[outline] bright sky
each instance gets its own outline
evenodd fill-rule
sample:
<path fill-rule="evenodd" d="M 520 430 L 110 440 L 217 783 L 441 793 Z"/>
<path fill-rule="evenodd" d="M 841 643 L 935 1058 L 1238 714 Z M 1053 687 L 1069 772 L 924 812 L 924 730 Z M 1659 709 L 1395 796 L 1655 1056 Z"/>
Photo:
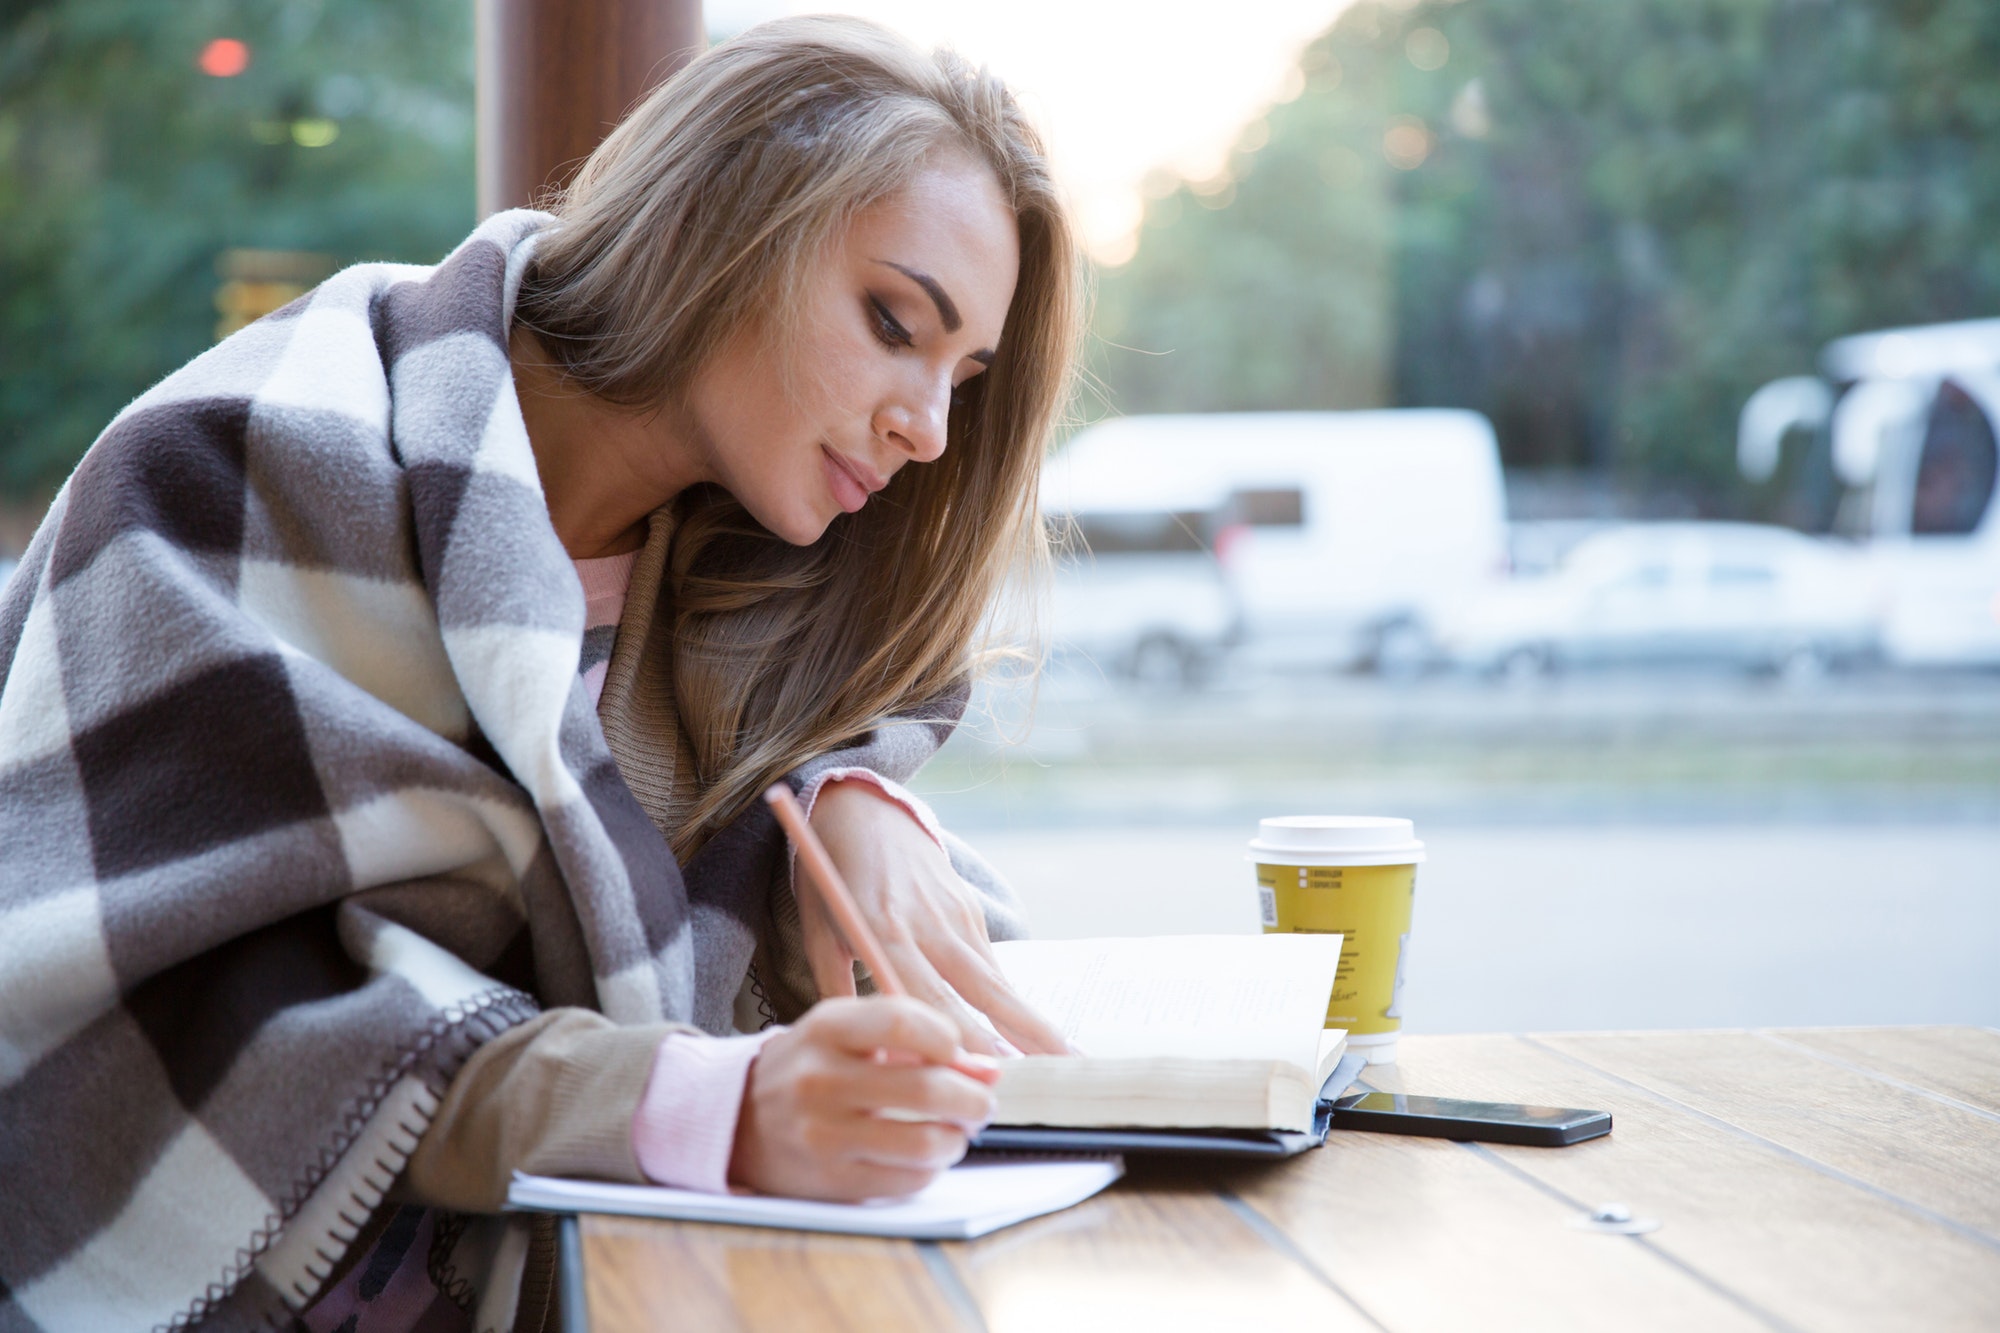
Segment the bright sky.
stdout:
<path fill-rule="evenodd" d="M 1232 0 L 1226 4 L 1168 0 L 819 0 L 705 0 L 705 15 L 712 34 L 727 34 L 780 14 L 837 11 L 866 16 L 896 28 L 923 46 L 948 45 L 991 68 L 1015 88 L 1050 142 L 1053 158 L 1092 251 L 1102 261 L 1116 263 L 1129 257 L 1142 210 L 1141 183 L 1150 170 L 1164 168 L 1199 180 L 1218 172 L 1239 130 L 1284 93 L 1287 77 L 1303 44 L 1326 28 L 1350 0 Z"/>

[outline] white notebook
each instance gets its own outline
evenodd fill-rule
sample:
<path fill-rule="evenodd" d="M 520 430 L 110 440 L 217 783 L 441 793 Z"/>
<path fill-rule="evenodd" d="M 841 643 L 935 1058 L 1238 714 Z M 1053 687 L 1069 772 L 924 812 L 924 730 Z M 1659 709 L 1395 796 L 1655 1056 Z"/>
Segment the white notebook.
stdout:
<path fill-rule="evenodd" d="M 508 1207 L 535 1211 L 610 1213 L 681 1220 L 919 1239 L 969 1239 L 1083 1202 L 1123 1175 L 1123 1161 L 1115 1156 L 1067 1160 L 971 1160 L 943 1173 L 925 1190 L 903 1199 L 840 1204 L 743 1194 L 720 1195 L 655 1186 L 639 1186 L 539 1176 L 516 1172 L 509 1187 Z"/>

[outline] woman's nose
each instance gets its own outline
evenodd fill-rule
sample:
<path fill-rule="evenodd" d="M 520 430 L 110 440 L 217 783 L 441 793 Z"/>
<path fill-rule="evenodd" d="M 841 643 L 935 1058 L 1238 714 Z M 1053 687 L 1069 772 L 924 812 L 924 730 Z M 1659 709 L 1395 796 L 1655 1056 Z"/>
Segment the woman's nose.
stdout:
<path fill-rule="evenodd" d="M 912 384 L 878 412 L 877 430 L 916 462 L 930 462 L 941 456 L 946 447 L 948 418 L 952 387 L 948 378 L 926 378 L 923 382 Z"/>

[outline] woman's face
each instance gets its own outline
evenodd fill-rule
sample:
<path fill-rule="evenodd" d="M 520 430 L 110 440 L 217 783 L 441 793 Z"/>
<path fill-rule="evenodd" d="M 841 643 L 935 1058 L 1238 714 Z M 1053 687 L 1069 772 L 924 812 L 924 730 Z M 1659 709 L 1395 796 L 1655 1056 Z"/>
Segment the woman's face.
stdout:
<path fill-rule="evenodd" d="M 696 373 L 688 398 L 690 426 L 707 471 L 770 531 L 799 546 L 816 541 L 837 514 L 859 510 L 904 464 L 933 461 L 943 453 L 953 390 L 992 363 L 1012 299 L 1020 263 L 1016 223 L 988 167 L 955 159 L 923 171 L 907 188 L 861 213 L 812 277 L 802 309 L 771 312 L 794 361 L 789 377 L 772 360 L 755 328 L 725 345 Z"/>

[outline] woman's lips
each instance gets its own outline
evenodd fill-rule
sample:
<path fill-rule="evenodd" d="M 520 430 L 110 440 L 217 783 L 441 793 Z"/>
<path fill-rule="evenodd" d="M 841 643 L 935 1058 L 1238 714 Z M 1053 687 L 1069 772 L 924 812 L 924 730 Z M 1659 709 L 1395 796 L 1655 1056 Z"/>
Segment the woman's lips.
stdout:
<path fill-rule="evenodd" d="M 830 487 L 836 501 L 845 512 L 854 513 L 864 506 L 870 494 L 886 485 L 886 481 L 865 471 L 857 464 L 828 446 L 823 446 Z"/>

